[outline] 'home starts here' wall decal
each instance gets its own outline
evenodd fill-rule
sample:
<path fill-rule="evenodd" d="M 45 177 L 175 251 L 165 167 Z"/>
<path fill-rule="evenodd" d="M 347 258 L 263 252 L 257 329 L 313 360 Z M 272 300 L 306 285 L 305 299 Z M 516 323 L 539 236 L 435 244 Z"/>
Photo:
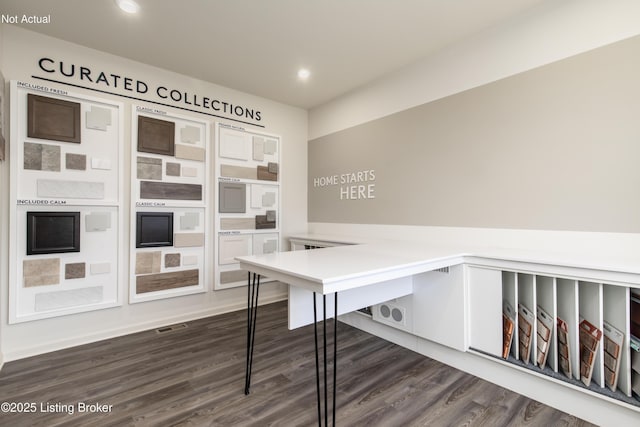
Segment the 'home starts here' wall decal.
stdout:
<path fill-rule="evenodd" d="M 333 186 L 338 187 L 339 200 L 375 199 L 375 181 L 376 177 L 374 169 L 365 170 L 333 175 L 317 177 L 313 178 L 313 187 L 317 188 Z"/>

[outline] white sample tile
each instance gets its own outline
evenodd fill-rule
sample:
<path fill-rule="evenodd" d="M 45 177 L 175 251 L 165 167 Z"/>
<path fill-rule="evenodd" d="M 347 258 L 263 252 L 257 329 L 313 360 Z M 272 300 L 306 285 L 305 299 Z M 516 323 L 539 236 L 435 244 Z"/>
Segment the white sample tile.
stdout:
<path fill-rule="evenodd" d="M 219 153 L 220 157 L 241 160 L 249 160 L 251 148 L 251 137 L 248 135 L 238 135 L 222 129 L 220 137 L 220 148 Z"/>
<path fill-rule="evenodd" d="M 200 142 L 200 128 L 194 126 L 188 125 L 180 129 L 180 136 L 181 142 L 194 144 Z"/>
<path fill-rule="evenodd" d="M 39 293 L 35 295 L 35 311 L 37 312 L 89 305 L 102 302 L 103 298 L 103 286 L 97 286 L 88 288 Z"/>
<path fill-rule="evenodd" d="M 197 265 L 198 263 L 198 256 L 196 255 L 187 255 L 182 257 L 182 262 L 183 266 L 188 266 Z"/>
<path fill-rule="evenodd" d="M 111 269 L 111 264 L 109 263 L 93 263 L 95 264 L 90 264 L 89 269 L 91 275 L 95 275 L 106 274 L 110 273 Z"/>
<path fill-rule="evenodd" d="M 92 169 L 101 170 L 111 170 L 111 163 L 110 159 L 91 158 L 91 167 Z"/>
<path fill-rule="evenodd" d="M 111 125 L 111 110 L 104 108 L 95 106 L 91 106 L 91 108 L 86 114 L 86 128 L 107 131 L 107 126 Z"/>
<path fill-rule="evenodd" d="M 258 184 L 251 184 L 251 208 L 275 207 L 277 200 L 277 194 L 278 188 L 275 186 L 264 185 Z"/>
<path fill-rule="evenodd" d="M 104 183 L 100 182 L 69 181 L 63 180 L 49 180 L 39 179 L 37 182 L 37 193 L 38 197 L 62 198 L 93 199 L 104 199 L 105 187 Z"/>
<path fill-rule="evenodd" d="M 268 139 L 265 141 L 264 148 L 264 154 L 272 155 L 276 153 L 277 151 L 277 141 L 273 139 Z"/>
<path fill-rule="evenodd" d="M 259 161 L 263 161 L 264 159 L 264 138 L 258 136 L 254 136 L 253 139 L 253 160 Z"/>
<path fill-rule="evenodd" d="M 278 251 L 278 245 L 279 237 L 278 233 L 267 233 L 265 234 L 262 233 L 258 234 L 253 234 L 253 254 L 256 255 L 272 253 Z"/>
<path fill-rule="evenodd" d="M 224 235 L 219 237 L 219 264 L 223 265 L 236 263 L 235 257 L 240 256 L 251 255 L 252 239 L 252 235 L 248 234 L 242 235 Z"/>
<path fill-rule="evenodd" d="M 192 230 L 200 225 L 200 217 L 199 213 L 195 212 L 188 212 L 181 216 L 180 217 L 180 230 Z"/>
<path fill-rule="evenodd" d="M 103 231 L 107 230 L 111 228 L 111 214 L 107 212 L 98 212 L 94 213 L 90 213 L 85 216 L 85 230 L 88 232 Z"/>
<path fill-rule="evenodd" d="M 184 177 L 196 177 L 198 176 L 198 172 L 197 168 L 183 166 L 182 169 L 181 175 Z"/>

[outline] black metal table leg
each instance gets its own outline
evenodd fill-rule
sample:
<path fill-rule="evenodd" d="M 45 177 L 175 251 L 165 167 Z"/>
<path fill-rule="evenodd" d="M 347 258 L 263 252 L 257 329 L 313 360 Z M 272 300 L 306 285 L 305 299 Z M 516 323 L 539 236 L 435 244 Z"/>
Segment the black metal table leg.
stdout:
<path fill-rule="evenodd" d="M 260 275 L 253 272 L 253 279 L 250 271 L 248 275 L 247 296 L 248 300 L 247 317 L 247 340 L 246 363 L 245 386 L 244 392 L 247 396 L 250 392 L 250 387 L 252 366 L 257 314 L 259 288 L 260 282 Z"/>
<path fill-rule="evenodd" d="M 327 322 L 326 305 L 326 295 L 323 295 L 323 367 L 324 369 L 323 374 L 324 398 L 325 426 L 328 426 L 328 416 L 329 412 L 328 403 L 328 378 L 327 374 L 328 368 L 326 323 Z M 322 427 L 322 413 L 319 356 L 318 329 L 318 325 L 316 302 L 316 293 L 314 292 L 313 296 L 314 318 L 315 354 L 316 358 L 316 375 L 317 397 L 318 425 Z M 333 361 L 333 374 L 332 401 L 333 405 L 332 410 L 332 425 L 335 427 L 336 400 L 337 368 L 337 324 L 338 302 L 338 296 L 336 291 L 334 298 L 334 338 Z"/>

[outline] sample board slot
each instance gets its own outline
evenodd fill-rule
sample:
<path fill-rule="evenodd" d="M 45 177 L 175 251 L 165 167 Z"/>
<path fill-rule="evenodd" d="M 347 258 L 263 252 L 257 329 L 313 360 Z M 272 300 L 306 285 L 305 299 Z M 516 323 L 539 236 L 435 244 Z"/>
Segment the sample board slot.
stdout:
<path fill-rule="evenodd" d="M 551 368 L 554 372 L 558 372 L 557 359 L 557 335 L 556 331 L 557 319 L 557 289 L 556 278 L 544 276 L 536 276 L 536 293 L 537 303 L 536 312 L 537 318 L 541 318 L 542 314 L 540 309 L 550 317 L 551 325 L 546 342 L 547 349 L 547 353 L 545 366 Z M 543 334 L 539 330 L 537 338 L 538 340 L 541 336 L 544 342 Z M 537 344 L 541 348 L 541 342 Z"/>
<path fill-rule="evenodd" d="M 602 331 L 603 325 L 603 288 L 602 284 L 593 282 L 579 281 L 579 312 L 580 316 Z M 593 362 L 594 367 L 591 381 L 605 388 L 604 375 L 604 361 L 602 339 L 596 350 L 595 359 Z"/>
<path fill-rule="evenodd" d="M 534 275 L 522 273 L 517 273 L 518 291 L 518 300 L 519 304 L 524 306 L 529 312 L 533 313 L 534 318 L 531 325 L 530 332 L 529 357 L 525 354 L 520 354 L 520 360 L 526 361 L 530 364 L 535 365 L 537 340 L 536 339 L 537 329 L 535 319 L 535 312 L 537 301 L 535 289 L 536 287 L 536 278 Z M 521 312 L 518 307 L 518 312 Z"/>

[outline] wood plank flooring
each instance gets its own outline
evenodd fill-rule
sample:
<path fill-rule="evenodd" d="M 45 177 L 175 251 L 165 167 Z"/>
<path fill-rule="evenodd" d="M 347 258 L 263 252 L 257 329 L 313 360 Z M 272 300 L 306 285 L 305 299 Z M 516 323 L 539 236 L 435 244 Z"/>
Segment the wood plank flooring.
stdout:
<path fill-rule="evenodd" d="M 154 331 L 143 332 L 8 363 L 0 370 L 0 401 L 37 403 L 37 412 L 27 414 L 0 413 L 0 426 L 23 426 L 317 426 L 315 378 L 315 359 L 312 327 L 287 331 L 286 302 L 259 307 L 251 395 L 243 395 L 246 336 L 246 311 L 241 311 L 189 322 L 186 329 L 159 334 Z M 339 323 L 337 426 L 586 426 L 590 424 L 571 416 L 346 325 Z M 103 414 L 77 412 L 78 402 L 113 405 L 111 412 Z M 41 412 L 40 405 L 73 405 L 74 413 Z"/>

